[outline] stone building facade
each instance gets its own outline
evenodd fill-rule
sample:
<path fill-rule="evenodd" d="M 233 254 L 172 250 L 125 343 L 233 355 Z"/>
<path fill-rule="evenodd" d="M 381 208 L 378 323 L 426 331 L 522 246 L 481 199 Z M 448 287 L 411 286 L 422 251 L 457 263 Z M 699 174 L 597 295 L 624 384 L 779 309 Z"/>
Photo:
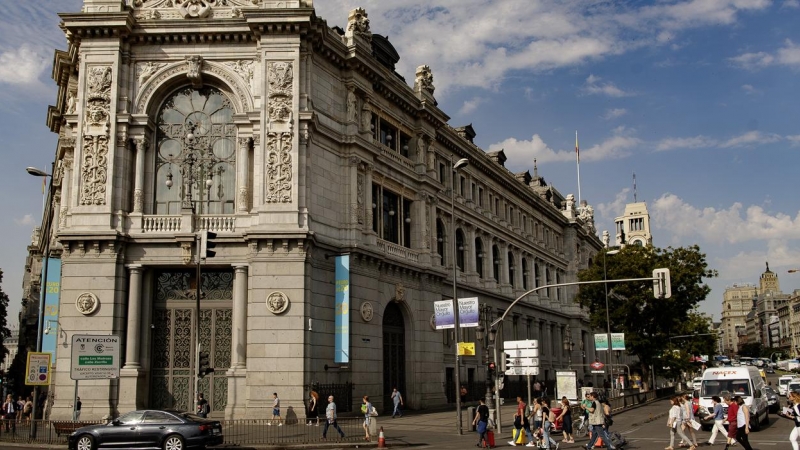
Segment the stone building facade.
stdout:
<path fill-rule="evenodd" d="M 449 117 L 436 106 L 432 68 L 420 64 L 412 87 L 393 69 L 400 57 L 386 37 L 371 33 L 367 11 L 351 10 L 344 30 L 316 17 L 311 0 L 134 0 L 85 0 L 82 12 L 61 14 L 69 48 L 55 55 L 53 75 L 60 88 L 56 105 L 49 109 L 48 125 L 59 137 L 50 203 L 61 262 L 61 293 L 58 320 L 65 334 L 119 334 L 123 343 L 120 379 L 79 382 L 85 419 L 146 407 L 192 408 L 196 343 L 209 354 L 214 373 L 200 380 L 216 418 L 270 417 L 272 392 L 299 413 L 310 386 L 352 382 L 358 397 L 369 394 L 380 407 L 393 386 L 403 389 L 408 407 L 423 409 L 446 404 L 453 379 L 455 345 L 452 333 L 433 329 L 433 301 L 452 298 L 452 267 L 457 266 L 458 297 L 479 297 L 485 318 L 495 318 L 519 295 L 538 286 L 574 281 L 603 245 L 596 235 L 591 205 L 576 206 L 572 195 L 563 196 L 536 173 L 513 173 L 506 168 L 504 152 L 487 153 L 474 144 L 474 128 L 449 126 Z M 528 296 L 503 325 L 498 343 L 506 339 L 540 339 L 542 367 L 539 378 L 554 380 L 554 369 L 595 360 L 584 312 L 572 300 L 577 289 L 559 286 Z M 52 418 L 69 418 L 72 392 L 69 352 L 59 347 L 53 385 Z M 197 236 L 200 231 L 216 232 L 216 255 L 203 263 L 200 315 L 195 311 Z M 336 311 L 336 264 L 344 254 L 349 260 L 349 308 Z M 348 363 L 335 364 L 336 313 L 348 317 Z M 479 381 L 486 376 L 481 356 L 464 358 L 461 379 Z M 469 166 L 455 173 L 453 162 L 467 157 Z M 475 341 L 475 330 L 467 330 L 463 340 Z M 565 352 L 564 340 L 577 345 Z"/>

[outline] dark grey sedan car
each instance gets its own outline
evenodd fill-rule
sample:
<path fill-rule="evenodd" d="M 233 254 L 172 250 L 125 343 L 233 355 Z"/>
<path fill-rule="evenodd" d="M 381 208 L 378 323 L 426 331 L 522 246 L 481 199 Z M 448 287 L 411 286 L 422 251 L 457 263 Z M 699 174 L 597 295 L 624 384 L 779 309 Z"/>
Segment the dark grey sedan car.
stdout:
<path fill-rule="evenodd" d="M 103 448 L 142 448 L 170 450 L 181 450 L 223 444 L 222 424 L 217 420 L 205 419 L 189 413 L 172 410 L 137 410 L 125 414 L 107 424 L 86 426 L 78 429 L 68 437 L 69 450 L 93 450 Z"/>
<path fill-rule="evenodd" d="M 765 390 L 767 398 L 767 402 L 770 413 L 777 413 L 780 409 L 780 402 L 778 393 L 770 387 L 766 387 Z"/>

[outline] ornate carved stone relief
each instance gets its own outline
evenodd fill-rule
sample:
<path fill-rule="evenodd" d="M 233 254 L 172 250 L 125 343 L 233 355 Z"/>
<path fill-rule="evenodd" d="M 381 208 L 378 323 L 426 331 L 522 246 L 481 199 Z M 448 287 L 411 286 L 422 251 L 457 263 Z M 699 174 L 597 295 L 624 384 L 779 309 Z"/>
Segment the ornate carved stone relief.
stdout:
<path fill-rule="evenodd" d="M 276 315 L 280 314 L 286 311 L 288 307 L 290 302 L 288 298 L 284 293 L 279 291 L 275 291 L 268 295 L 266 301 L 266 305 L 268 310 L 272 313 Z"/>
<path fill-rule="evenodd" d="M 162 63 L 145 62 L 136 64 L 136 71 L 139 87 L 143 84 L 155 73 L 167 64 Z"/>
<path fill-rule="evenodd" d="M 203 83 L 201 70 L 203 69 L 203 58 L 198 55 L 186 56 L 186 60 L 188 67 L 186 76 L 191 82 L 193 87 L 198 88 L 202 87 Z"/>
<path fill-rule="evenodd" d="M 349 38 L 356 36 L 364 39 L 371 44 L 372 38 L 372 34 L 370 30 L 370 22 L 368 18 L 368 15 L 363 8 L 357 8 L 350 11 L 348 18 L 348 24 L 345 36 Z"/>
<path fill-rule="evenodd" d="M 368 99 L 363 102 L 361 117 L 361 124 L 360 131 L 365 133 L 371 131 L 372 119 L 372 108 L 370 103 Z"/>
<path fill-rule="evenodd" d="M 81 172 L 82 187 L 80 201 L 80 205 L 104 205 L 106 201 L 107 166 L 110 114 L 110 99 L 112 83 L 112 71 L 110 66 L 96 66 L 89 68 L 87 76 L 87 93 L 84 123 L 83 150 Z"/>
<path fill-rule="evenodd" d="M 236 0 L 133 0 L 133 7 L 141 11 L 135 15 L 137 20 L 148 19 L 174 19 L 183 18 L 190 19 L 209 18 L 242 17 L 242 8 L 268 8 L 273 7 L 284 8 L 297 7 L 298 1 Z M 311 3 L 311 0 L 301 0 L 299 4 Z"/>
<path fill-rule="evenodd" d="M 370 322 L 373 318 L 374 314 L 374 310 L 371 302 L 366 301 L 361 304 L 360 311 L 361 317 L 364 322 Z"/>
<path fill-rule="evenodd" d="M 290 122 L 292 118 L 293 90 L 293 62 L 268 62 L 268 69 L 269 91 L 269 104 L 268 108 L 270 121 L 277 122 Z"/>
<path fill-rule="evenodd" d="M 364 197 L 365 191 L 364 187 L 365 181 L 365 177 L 363 173 L 358 173 L 357 178 L 357 186 L 356 211 L 356 220 L 359 225 L 363 225 L 364 221 Z"/>
<path fill-rule="evenodd" d="M 253 91 L 254 71 L 256 63 L 252 60 L 241 60 L 237 61 L 224 62 L 224 65 L 231 69 L 234 72 L 241 77 L 250 89 L 251 93 Z"/>
<path fill-rule="evenodd" d="M 293 134 L 290 132 L 279 133 L 271 132 L 267 134 L 266 151 L 266 203 L 287 203 L 292 201 L 292 154 L 291 156 Z"/>
<path fill-rule="evenodd" d="M 84 292 L 77 297 L 76 302 L 76 307 L 79 312 L 84 315 L 89 315 L 93 313 L 98 309 L 99 305 L 99 299 L 94 293 L 90 292 Z"/>
<path fill-rule="evenodd" d="M 349 123 L 358 123 L 358 103 L 356 95 L 353 87 L 349 87 L 347 93 L 346 105 L 347 121 Z"/>

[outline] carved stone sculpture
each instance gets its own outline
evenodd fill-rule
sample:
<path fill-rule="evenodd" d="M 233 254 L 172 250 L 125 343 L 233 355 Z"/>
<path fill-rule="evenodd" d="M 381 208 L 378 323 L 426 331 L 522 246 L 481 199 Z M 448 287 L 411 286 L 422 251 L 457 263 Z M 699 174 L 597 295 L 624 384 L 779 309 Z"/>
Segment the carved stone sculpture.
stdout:
<path fill-rule="evenodd" d="M 416 73 L 414 88 L 414 90 L 418 92 L 423 91 L 427 92 L 432 95 L 433 95 L 435 88 L 433 84 L 433 77 L 431 69 L 428 65 L 422 65 L 417 68 Z"/>
<path fill-rule="evenodd" d="M 102 205 L 106 204 L 107 160 L 108 152 L 110 109 L 110 99 L 112 83 L 112 72 L 110 66 L 96 66 L 89 69 L 87 77 L 87 98 L 84 122 L 83 160 L 81 166 L 81 178 L 82 186 L 80 200 L 80 205 Z"/>
<path fill-rule="evenodd" d="M 578 217 L 582 220 L 587 231 L 592 234 L 596 233 L 593 208 L 586 200 L 582 200 L 581 205 L 579 209 L 579 213 Z"/>
<path fill-rule="evenodd" d="M 357 123 L 358 119 L 357 98 L 353 88 L 352 87 L 348 89 L 347 96 L 346 104 L 347 112 L 347 122 L 352 123 Z"/>
<path fill-rule="evenodd" d="M 363 8 L 357 8 L 349 12 L 348 19 L 348 24 L 345 36 L 349 38 L 356 36 L 362 38 L 371 43 L 372 39 L 372 34 L 370 30 L 370 22 L 368 18 L 368 15 Z"/>
<path fill-rule="evenodd" d="M 290 122 L 292 117 L 293 87 L 293 64 L 290 62 L 269 62 L 268 67 L 269 93 L 269 104 L 268 108 L 270 121 L 286 122 Z"/>
<path fill-rule="evenodd" d="M 211 6 L 208 0 L 175 0 L 176 3 L 180 11 L 184 18 L 205 18 L 211 14 Z"/>
<path fill-rule="evenodd" d="M 267 134 L 266 151 L 266 203 L 287 203 L 292 201 L 292 154 L 291 156 L 293 134 L 290 132 L 279 133 L 271 132 Z"/>
<path fill-rule="evenodd" d="M 608 248 L 610 243 L 610 235 L 608 230 L 604 230 L 602 234 L 602 238 L 603 246 L 606 248 Z"/>
<path fill-rule="evenodd" d="M 95 312 L 99 306 L 99 300 L 97 296 L 93 293 L 89 292 L 84 292 L 77 297 L 76 302 L 76 308 L 80 313 L 85 315 L 89 315 Z"/>
<path fill-rule="evenodd" d="M 568 211 L 572 211 L 575 207 L 575 198 L 573 194 L 568 194 L 566 198 L 566 210 Z"/>
<path fill-rule="evenodd" d="M 370 132 L 372 123 L 372 109 L 369 101 L 365 100 L 362 107 L 361 120 L 361 132 Z"/>
<path fill-rule="evenodd" d="M 289 300 L 287 296 L 282 292 L 277 291 L 271 293 L 267 298 L 266 303 L 267 309 L 272 313 L 276 315 L 280 314 L 286 311 L 289 305 Z"/>
<path fill-rule="evenodd" d="M 198 55 L 194 55 L 186 57 L 187 65 L 188 65 L 187 76 L 191 82 L 193 87 L 198 88 L 202 87 L 203 84 L 201 71 L 203 64 L 203 58 Z"/>

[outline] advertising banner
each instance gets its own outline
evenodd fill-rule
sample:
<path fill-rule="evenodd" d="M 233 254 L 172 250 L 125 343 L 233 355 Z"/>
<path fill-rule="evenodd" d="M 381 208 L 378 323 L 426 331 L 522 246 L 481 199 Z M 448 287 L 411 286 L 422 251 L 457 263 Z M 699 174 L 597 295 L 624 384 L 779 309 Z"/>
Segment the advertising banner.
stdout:
<path fill-rule="evenodd" d="M 625 350 L 625 346 L 624 333 L 611 333 L 611 345 L 612 351 L 618 350 L 619 351 Z"/>
<path fill-rule="evenodd" d="M 341 255 L 336 257 L 335 268 L 335 349 L 334 362 L 338 364 L 349 364 L 349 323 L 350 319 L 349 310 L 349 285 L 350 281 L 349 266 L 349 255 Z"/>
<path fill-rule="evenodd" d="M 56 361 L 57 340 L 60 334 L 58 319 L 60 290 L 61 268 L 61 260 L 56 258 L 48 258 L 48 269 L 45 293 L 44 313 L 43 317 L 45 321 L 43 324 L 45 332 L 42 336 L 42 352 L 52 353 L 52 361 Z"/>
<path fill-rule="evenodd" d="M 608 337 L 607 333 L 597 333 L 599 334 L 594 334 L 595 348 L 596 351 L 608 351 Z"/>
<path fill-rule="evenodd" d="M 472 327 L 477 327 L 479 324 L 479 304 L 477 296 L 470 298 L 459 298 L 459 323 L 461 328 Z"/>
<path fill-rule="evenodd" d="M 453 329 L 455 320 L 452 300 L 434 301 L 434 309 L 436 330 Z"/>

